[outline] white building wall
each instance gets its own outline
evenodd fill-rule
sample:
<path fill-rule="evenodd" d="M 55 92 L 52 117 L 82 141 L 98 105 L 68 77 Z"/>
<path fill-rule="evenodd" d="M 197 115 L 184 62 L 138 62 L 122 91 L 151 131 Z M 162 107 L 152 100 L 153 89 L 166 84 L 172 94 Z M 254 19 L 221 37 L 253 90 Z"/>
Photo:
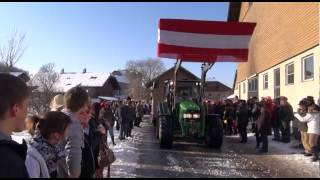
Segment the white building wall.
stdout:
<path fill-rule="evenodd" d="M 286 96 L 289 102 L 293 107 L 295 112 L 298 107 L 298 102 L 303 98 L 307 96 L 313 96 L 316 102 L 319 97 L 320 93 L 320 49 L 319 45 L 306 51 L 271 68 L 258 74 L 258 98 L 269 96 L 274 99 L 274 70 L 280 67 L 280 96 Z M 313 80 L 303 81 L 303 58 L 313 53 L 314 61 L 314 76 Z M 239 87 L 239 84 L 241 84 L 240 90 L 236 88 L 234 92 L 241 99 L 248 100 L 248 80 L 245 80 L 236 85 Z M 294 84 L 286 84 L 286 65 L 291 63 L 295 64 L 294 65 Z M 263 75 L 268 72 L 268 88 L 266 89 L 263 88 L 263 82 L 264 84 Z M 244 81 L 246 86 L 246 90 L 247 91 L 243 92 L 243 87 Z"/>
<path fill-rule="evenodd" d="M 241 82 L 240 83 L 240 88 L 239 88 L 236 90 L 234 91 L 236 91 L 235 94 L 238 95 L 239 99 L 246 100 L 248 99 L 248 81 L 247 79 Z M 243 88 L 243 87 L 245 86 L 245 92 Z"/>
<path fill-rule="evenodd" d="M 307 96 L 313 96 L 316 101 L 319 97 L 320 87 L 319 81 L 320 75 L 319 73 L 320 69 L 320 50 L 319 46 L 311 49 L 282 63 L 267 70 L 263 72 L 259 73 L 259 97 L 269 96 L 274 98 L 274 70 L 280 67 L 280 95 L 288 98 L 289 103 L 293 106 L 294 110 L 296 110 L 298 106 L 298 102 L 303 98 Z M 303 58 L 311 54 L 313 54 L 314 60 L 314 76 L 313 80 L 303 81 Z M 291 63 L 295 64 L 294 65 L 294 84 L 289 84 L 291 85 L 286 84 L 286 65 Z M 263 89 L 263 75 L 268 72 L 268 89 Z"/>

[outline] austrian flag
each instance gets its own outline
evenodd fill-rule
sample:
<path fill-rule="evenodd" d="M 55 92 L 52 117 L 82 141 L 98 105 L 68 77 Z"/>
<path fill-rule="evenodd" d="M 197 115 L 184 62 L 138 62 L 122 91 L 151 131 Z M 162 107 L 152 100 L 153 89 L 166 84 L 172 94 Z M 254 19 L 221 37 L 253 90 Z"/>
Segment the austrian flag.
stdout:
<path fill-rule="evenodd" d="M 243 62 L 247 61 L 249 43 L 256 24 L 255 23 L 239 22 L 202 21 L 194 20 L 170 19 L 160 19 L 158 33 L 158 57 L 180 59 L 183 61 L 208 62 L 214 62 L 218 61 L 223 62 Z"/>

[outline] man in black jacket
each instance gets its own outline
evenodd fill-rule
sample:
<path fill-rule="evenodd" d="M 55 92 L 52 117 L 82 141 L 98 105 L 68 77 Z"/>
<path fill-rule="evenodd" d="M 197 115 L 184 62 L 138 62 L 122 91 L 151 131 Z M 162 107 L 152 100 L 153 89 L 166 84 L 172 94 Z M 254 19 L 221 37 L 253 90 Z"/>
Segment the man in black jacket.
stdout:
<path fill-rule="evenodd" d="M 280 98 L 276 98 L 275 100 L 274 98 L 274 110 L 272 112 L 271 117 L 271 121 L 272 127 L 274 134 L 274 138 L 272 140 L 276 141 L 280 141 L 281 140 L 280 133 L 281 122 L 279 118 L 280 101 Z"/>
<path fill-rule="evenodd" d="M 288 103 L 287 98 L 283 96 L 281 96 L 280 99 L 279 117 L 279 118 L 281 122 L 280 131 L 281 129 L 281 141 L 285 143 L 289 143 L 290 141 L 290 121 L 292 121 L 294 119 L 293 110 L 292 106 Z"/>
<path fill-rule="evenodd" d="M 24 123 L 27 113 L 27 108 L 28 100 L 30 92 L 26 84 L 20 79 L 14 76 L 7 74 L 0 74 L 0 157 L 1 161 L 0 166 L 0 178 L 25 178 L 29 177 L 27 170 L 25 166 L 25 162 L 27 147 L 25 143 L 19 144 L 11 140 L 11 135 L 13 131 L 20 131 L 24 129 Z"/>
<path fill-rule="evenodd" d="M 129 125 L 129 121 L 128 114 L 129 108 L 127 104 L 123 104 L 122 101 L 119 101 L 119 106 L 117 110 L 116 111 L 116 115 L 119 119 L 118 121 L 120 125 L 120 130 L 119 139 L 121 140 L 125 140 L 125 131 L 126 133 Z"/>
<path fill-rule="evenodd" d="M 247 104 L 245 100 L 240 100 L 240 102 L 237 108 L 237 127 L 239 131 L 241 141 L 239 142 L 242 143 L 246 143 L 247 141 L 247 126 L 249 121 L 248 116 L 249 112 Z"/>

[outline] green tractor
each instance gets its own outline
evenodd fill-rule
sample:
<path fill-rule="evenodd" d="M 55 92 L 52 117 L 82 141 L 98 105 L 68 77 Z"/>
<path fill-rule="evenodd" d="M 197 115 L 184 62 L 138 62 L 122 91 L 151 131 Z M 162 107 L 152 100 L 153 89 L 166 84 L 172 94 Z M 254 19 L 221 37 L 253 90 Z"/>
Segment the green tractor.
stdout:
<path fill-rule="evenodd" d="M 190 81 L 186 80 L 180 81 L 176 81 L 177 71 L 181 64 L 179 59 L 176 64 L 173 81 L 166 81 L 164 90 L 165 100 L 158 104 L 156 123 L 156 135 L 160 142 L 160 148 L 171 148 L 174 140 L 177 138 L 181 137 L 185 139 L 192 139 L 203 140 L 208 147 L 215 148 L 220 148 L 223 142 L 223 130 L 221 117 L 216 114 L 208 114 L 206 107 L 203 101 L 205 81 L 205 77 L 208 70 L 212 67 L 213 63 L 209 64 L 204 63 L 202 67 L 202 74 L 201 81 Z"/>
<path fill-rule="evenodd" d="M 257 23 L 245 22 L 237 22 L 229 21 L 225 22 L 219 21 L 209 21 L 178 19 L 160 19 L 158 27 L 158 42 L 157 51 L 158 57 L 173 59 L 177 60 L 174 73 L 173 81 L 166 81 L 164 102 L 159 102 L 155 119 L 156 121 L 156 134 L 159 139 L 161 147 L 168 148 L 172 147 L 173 141 L 177 137 L 189 137 L 201 139 L 210 147 L 217 148 L 221 147 L 223 140 L 223 131 L 221 117 L 215 114 L 208 114 L 204 104 L 204 92 L 206 73 L 212 67 L 215 62 L 246 62 L 248 58 L 249 47 L 249 43 L 255 27 Z M 177 73 L 182 61 L 187 62 L 203 62 L 202 67 L 201 82 L 187 81 L 177 81 Z"/>

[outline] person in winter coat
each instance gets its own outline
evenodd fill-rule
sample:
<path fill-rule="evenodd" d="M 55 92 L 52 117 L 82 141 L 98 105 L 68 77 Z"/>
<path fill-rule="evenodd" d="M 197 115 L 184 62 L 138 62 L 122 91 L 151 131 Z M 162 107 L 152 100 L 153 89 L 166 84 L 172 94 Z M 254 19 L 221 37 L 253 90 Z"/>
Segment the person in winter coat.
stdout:
<path fill-rule="evenodd" d="M 261 103 L 259 102 L 254 101 L 253 103 L 252 114 L 253 122 L 252 129 L 255 134 L 256 140 L 256 148 L 257 150 L 260 146 L 260 137 L 257 125 L 257 123 L 261 113 Z"/>
<path fill-rule="evenodd" d="M 60 161 L 59 160 L 58 173 L 58 178 L 66 178 L 68 177 L 73 178 L 78 178 L 81 173 L 82 150 L 84 147 L 84 137 L 83 128 L 80 121 L 87 119 L 89 107 L 89 97 L 87 92 L 82 88 L 77 86 L 67 91 L 64 95 L 64 109 L 60 112 L 62 112 L 69 116 L 71 120 L 71 124 L 69 125 L 65 140 L 60 144 L 66 152 L 66 158 Z"/>
<path fill-rule="evenodd" d="M 103 137 L 106 133 L 106 130 L 101 119 L 99 117 L 101 111 L 101 107 L 99 103 L 93 103 L 91 107 L 91 116 L 89 122 L 89 135 L 85 134 L 85 138 L 87 146 L 85 146 L 86 149 L 90 154 L 90 150 L 88 149 L 88 145 L 91 145 L 91 148 L 93 153 L 95 165 L 95 172 L 96 170 L 95 176 L 98 177 L 102 177 L 103 172 L 103 168 L 99 167 L 98 158 L 100 147 L 101 142 L 104 140 Z"/>
<path fill-rule="evenodd" d="M 313 156 L 312 161 L 317 161 L 318 159 L 318 150 L 317 146 L 318 138 L 320 134 L 320 118 L 319 111 L 317 111 L 315 106 L 316 105 L 312 104 L 308 106 L 308 112 L 303 118 L 300 114 L 296 113 L 295 116 L 299 121 L 303 122 L 307 122 L 307 126 L 308 128 L 307 132 L 309 137 L 309 146 L 311 147 L 312 155 Z"/>
<path fill-rule="evenodd" d="M 257 128 L 259 141 L 258 139 L 259 144 L 261 141 L 262 143 L 262 148 L 257 150 L 260 152 L 268 152 L 268 135 L 271 135 L 271 102 L 269 102 L 266 100 L 262 100 L 260 103 L 260 115 L 257 121 Z"/>
<path fill-rule="evenodd" d="M 10 136 L 14 131 L 19 132 L 24 129 L 24 124 L 27 114 L 28 100 L 30 95 L 30 91 L 25 83 L 19 78 L 15 76 L 4 73 L 0 73 L 0 163 L 0 178 L 28 178 L 29 176 L 25 164 L 25 160 L 27 152 L 27 146 L 25 142 L 20 144 L 12 140 Z"/>
<path fill-rule="evenodd" d="M 135 126 L 140 127 L 140 123 L 142 122 L 143 114 L 144 116 L 143 106 L 141 102 L 142 101 L 139 101 L 136 107 L 136 121 L 137 119 L 136 124 L 137 125 Z"/>
<path fill-rule="evenodd" d="M 240 143 L 246 143 L 247 141 L 247 128 L 249 120 L 248 117 L 248 107 L 245 100 L 240 100 L 240 102 L 237 108 L 237 127 L 239 131 L 240 135 Z"/>
<path fill-rule="evenodd" d="M 114 146 L 116 145 L 114 139 L 114 131 L 115 119 L 116 119 L 111 106 L 107 103 L 104 103 L 101 109 L 100 115 L 100 119 L 101 119 L 106 130 L 108 130 L 110 136 L 113 144 Z"/>
<path fill-rule="evenodd" d="M 279 118 L 280 99 L 281 98 L 278 98 L 274 99 L 274 100 L 272 104 L 271 121 L 272 127 L 274 134 L 274 138 L 272 140 L 276 141 L 280 141 L 281 140 L 280 133 L 280 126 L 281 122 Z"/>
<path fill-rule="evenodd" d="M 65 153 L 56 145 L 63 140 L 64 140 L 67 128 L 71 121 L 69 117 L 63 113 L 51 111 L 45 114 L 44 118 L 38 118 L 40 119 L 37 125 L 37 130 L 36 128 L 35 134 L 28 145 L 27 157 L 25 163 L 29 174 L 31 178 L 56 178 L 57 176 L 58 161 L 63 158 L 65 158 Z"/>
<path fill-rule="evenodd" d="M 227 121 L 226 127 L 226 131 L 228 135 L 232 135 L 233 133 L 233 127 L 232 127 L 234 119 L 235 119 L 235 111 L 234 106 L 231 101 L 227 100 L 226 103 L 225 111 L 224 113 L 224 117 L 223 119 Z"/>
<path fill-rule="evenodd" d="M 304 148 L 304 150 L 303 154 L 306 156 L 312 156 L 311 148 L 309 144 L 309 136 L 307 132 L 308 128 L 307 126 L 307 122 L 300 122 L 295 116 L 295 120 L 294 121 L 298 128 L 300 132 L 301 136 L 301 142 Z M 308 100 L 305 98 L 299 102 L 299 107 L 297 111 L 297 112 L 301 117 L 305 117 L 308 111 Z"/>
<path fill-rule="evenodd" d="M 287 143 L 291 142 L 290 141 L 290 121 L 292 121 L 294 117 L 293 113 L 293 109 L 291 105 L 288 103 L 287 98 L 282 96 L 281 98 L 280 96 L 280 103 L 279 114 L 279 118 L 281 122 L 280 131 L 281 129 L 281 141 Z"/>
<path fill-rule="evenodd" d="M 116 111 L 116 116 L 118 117 L 119 125 L 120 123 L 120 128 L 119 139 L 121 140 L 125 140 L 125 134 L 126 134 L 129 123 L 128 115 L 129 107 L 125 104 L 122 103 L 122 101 L 119 101 L 119 106 Z"/>
<path fill-rule="evenodd" d="M 83 129 L 84 143 L 82 150 L 81 170 L 81 174 L 80 174 L 79 178 L 94 178 L 95 172 L 96 172 L 95 161 L 93 146 L 94 142 L 94 129 L 93 129 L 89 126 L 89 122 L 92 116 L 90 115 L 94 114 L 95 116 L 95 112 L 91 113 L 91 111 L 92 107 L 89 107 L 87 111 L 85 113 L 84 118 L 81 119 L 80 122 Z"/>
<path fill-rule="evenodd" d="M 132 137 L 132 131 L 134 123 L 136 116 L 134 104 L 132 101 L 129 101 L 128 105 L 129 109 L 128 108 L 128 112 L 127 116 L 128 114 L 129 125 L 127 129 L 127 133 L 126 136 L 128 137 Z"/>
<path fill-rule="evenodd" d="M 214 109 L 214 113 L 220 115 L 220 118 L 223 119 L 224 110 L 224 106 L 222 101 L 218 101 Z"/>

